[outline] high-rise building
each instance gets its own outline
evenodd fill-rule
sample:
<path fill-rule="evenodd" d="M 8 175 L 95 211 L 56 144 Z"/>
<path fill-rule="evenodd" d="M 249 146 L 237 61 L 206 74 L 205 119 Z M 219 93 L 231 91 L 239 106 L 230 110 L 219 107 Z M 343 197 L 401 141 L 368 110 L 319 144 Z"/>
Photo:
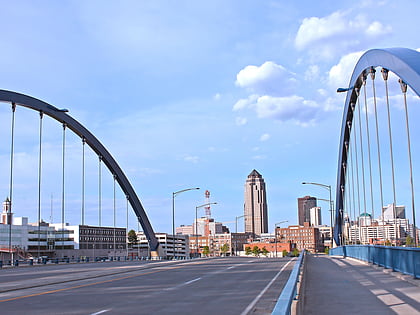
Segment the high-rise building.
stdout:
<path fill-rule="evenodd" d="M 310 210 L 310 225 L 313 226 L 318 226 L 322 224 L 321 215 L 321 208 L 319 207 L 312 207 Z"/>
<path fill-rule="evenodd" d="M 304 196 L 306 197 L 298 198 L 298 221 L 299 225 L 303 226 L 305 221 L 306 222 L 311 222 L 310 219 L 310 209 L 317 206 L 317 202 L 315 197 L 308 196 Z"/>
<path fill-rule="evenodd" d="M 256 235 L 260 235 L 263 233 L 268 233 L 268 216 L 267 211 L 266 192 L 266 188 L 264 180 L 262 176 L 254 169 L 248 176 L 245 184 L 244 205 L 244 212 L 245 232 L 252 233 Z"/>

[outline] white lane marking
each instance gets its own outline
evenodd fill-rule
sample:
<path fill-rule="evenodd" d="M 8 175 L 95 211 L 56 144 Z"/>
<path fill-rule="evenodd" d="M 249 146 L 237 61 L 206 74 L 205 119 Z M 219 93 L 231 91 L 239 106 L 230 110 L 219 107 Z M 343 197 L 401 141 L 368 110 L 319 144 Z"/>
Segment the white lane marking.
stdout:
<path fill-rule="evenodd" d="M 272 284 L 278 277 L 281 273 L 293 260 L 290 260 L 289 262 L 284 265 L 281 269 L 273 278 L 267 285 L 260 293 L 248 306 L 241 314 L 241 315 L 245 315 L 248 314 L 258 301 L 262 296 L 268 289 Z"/>
<path fill-rule="evenodd" d="M 230 266 L 232 267 L 228 267 L 226 270 L 232 269 L 236 267 L 237 266 Z"/>
<path fill-rule="evenodd" d="M 97 315 L 110 311 L 108 310 L 104 310 L 94 313 L 90 314 L 92 315 Z"/>
<path fill-rule="evenodd" d="M 187 285 L 197 281 L 201 279 L 201 277 L 185 282 L 184 285 Z"/>

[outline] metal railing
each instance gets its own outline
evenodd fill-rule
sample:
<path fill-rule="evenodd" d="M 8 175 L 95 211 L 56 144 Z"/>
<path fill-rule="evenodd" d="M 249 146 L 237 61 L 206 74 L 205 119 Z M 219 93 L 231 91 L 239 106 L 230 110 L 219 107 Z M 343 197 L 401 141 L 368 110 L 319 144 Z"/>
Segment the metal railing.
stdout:
<path fill-rule="evenodd" d="M 295 264 L 287 282 L 283 289 L 281 294 L 273 310 L 272 315 L 282 315 L 291 314 L 292 303 L 296 300 L 297 293 L 297 286 L 299 281 L 299 277 L 302 268 L 304 264 L 305 250 L 303 250 L 300 254 L 298 259 Z"/>
<path fill-rule="evenodd" d="M 329 255 L 339 255 L 345 257 L 351 257 L 387 268 L 406 274 L 413 276 L 415 278 L 420 278 L 420 248 L 391 246 L 367 245 L 348 245 L 342 246 L 330 250 Z"/>

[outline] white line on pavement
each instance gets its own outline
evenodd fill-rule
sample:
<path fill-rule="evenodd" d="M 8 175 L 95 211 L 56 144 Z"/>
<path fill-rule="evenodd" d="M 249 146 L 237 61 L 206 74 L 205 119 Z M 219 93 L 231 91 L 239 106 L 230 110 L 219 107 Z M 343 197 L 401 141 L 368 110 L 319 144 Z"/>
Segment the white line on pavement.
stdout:
<path fill-rule="evenodd" d="M 90 314 L 92 315 L 97 315 L 110 311 L 108 310 L 101 310 L 101 311 Z"/>
<path fill-rule="evenodd" d="M 183 284 L 187 285 L 196 281 L 200 280 L 202 278 L 200 277 L 186 282 Z"/>
<path fill-rule="evenodd" d="M 241 314 L 241 315 L 245 315 L 249 313 L 250 311 L 255 305 L 262 296 L 268 289 L 272 284 L 278 277 L 281 273 L 293 260 L 291 260 L 285 264 L 281 269 L 273 278 L 267 285 L 260 293 L 248 306 Z"/>

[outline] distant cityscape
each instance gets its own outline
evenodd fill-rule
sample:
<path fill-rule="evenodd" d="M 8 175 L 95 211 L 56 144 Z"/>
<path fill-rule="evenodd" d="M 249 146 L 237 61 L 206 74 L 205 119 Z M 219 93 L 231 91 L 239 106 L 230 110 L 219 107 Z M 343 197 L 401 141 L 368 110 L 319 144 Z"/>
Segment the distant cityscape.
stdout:
<path fill-rule="evenodd" d="M 176 228 L 175 235 L 164 233 L 155 233 L 160 245 L 160 254 L 166 258 L 176 257 L 180 258 L 210 256 L 221 256 L 259 254 L 271 257 L 280 257 L 295 251 L 307 250 L 313 252 L 323 252 L 332 247 L 333 228 L 321 222 L 321 208 L 317 206 L 317 198 L 309 196 L 297 198 L 297 212 L 298 224 L 281 227 L 284 221 L 275 224 L 274 234 L 268 231 L 268 216 L 267 193 L 264 178 L 255 168 L 246 178 L 244 186 L 244 214 L 235 218 L 235 231 L 231 231 L 223 222 L 217 222 L 211 215 L 210 191 L 206 191 L 205 215 L 197 218 L 189 225 L 182 225 Z M 147 237 L 142 231 L 129 231 L 122 227 L 110 227 L 41 222 L 29 223 L 27 217 L 14 217 L 10 209 L 10 202 L 7 198 L 3 203 L 0 224 L 0 259 L 38 258 L 42 257 L 55 258 L 106 257 L 146 257 L 150 256 Z M 405 245 L 410 237 L 414 238 L 414 227 L 406 217 L 404 206 L 395 206 L 391 204 L 383 208 L 381 215 L 375 219 L 368 213 L 360 213 L 356 220 L 351 220 L 349 216 L 345 216 L 343 235 L 345 244 Z M 244 232 L 238 232 L 238 224 L 243 220 Z"/>

